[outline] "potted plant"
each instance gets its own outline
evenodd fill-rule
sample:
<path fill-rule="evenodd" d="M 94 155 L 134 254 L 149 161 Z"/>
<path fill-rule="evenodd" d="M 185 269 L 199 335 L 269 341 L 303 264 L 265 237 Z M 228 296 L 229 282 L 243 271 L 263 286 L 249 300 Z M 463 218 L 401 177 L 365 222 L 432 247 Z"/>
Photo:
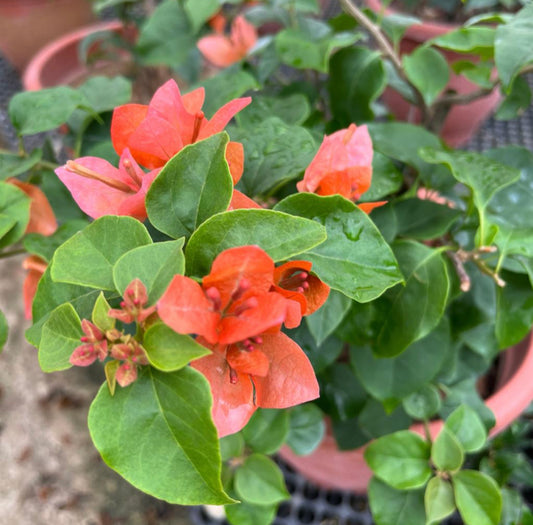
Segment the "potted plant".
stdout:
<path fill-rule="evenodd" d="M 6 174 L 23 182 L 2 182 L 4 228 L 1 257 L 25 249 L 31 278 L 25 292 L 34 319 L 26 338 L 38 348 L 41 367 L 48 373 L 76 366 L 98 366 L 103 381 L 89 412 L 89 432 L 105 462 L 140 490 L 172 503 L 224 505 L 230 523 L 272 523 L 279 503 L 289 497 L 279 469 L 269 457 L 286 444 L 297 456 L 312 453 L 324 440 L 345 451 L 367 447 L 364 456 L 375 475 L 368 495 L 378 525 L 394 524 L 401 507 L 409 524 L 438 522 L 457 508 L 467 524 L 498 524 L 511 502 L 525 516 L 529 513 L 520 500 L 506 498 L 507 491 L 471 458 L 486 446 L 487 436 L 515 419 L 533 398 L 529 377 L 533 359 L 532 345 L 516 346 L 529 335 L 533 317 L 531 199 L 532 153 L 517 145 L 479 153 L 451 150 L 422 125 L 374 121 L 373 104 L 384 85 L 384 57 L 354 42 L 360 37 L 343 18 L 321 22 L 316 2 L 278 2 L 250 5 L 224 27 L 226 53 L 235 63 L 213 70 L 206 65 L 205 26 L 197 34 L 199 67 L 216 73 L 185 94 L 173 79 L 161 84 L 147 105 L 129 103 L 130 82 L 96 76 L 78 88 L 60 87 L 18 94 L 10 101 L 9 114 L 20 138 L 20 153 L 2 153 Z M 67 123 L 70 160 L 59 163 L 51 147 L 26 151 L 23 138 Z M 163 34 L 171 1 L 161 3 L 149 20 L 152 34 Z M 282 26 L 279 32 L 256 40 L 250 27 L 273 21 Z M 192 12 L 179 8 L 180 24 L 192 24 Z M 527 6 L 515 16 L 521 23 L 533 15 Z M 403 73 L 422 98 L 429 92 Z M 532 59 L 528 54 L 513 69 L 515 75 Z M 372 26 L 372 35 L 386 42 L 384 35 Z M 348 477 L 360 477 L 348 461 Z M 516 39 L 495 44 L 510 47 Z M 512 402 L 501 398 L 510 389 Z"/>

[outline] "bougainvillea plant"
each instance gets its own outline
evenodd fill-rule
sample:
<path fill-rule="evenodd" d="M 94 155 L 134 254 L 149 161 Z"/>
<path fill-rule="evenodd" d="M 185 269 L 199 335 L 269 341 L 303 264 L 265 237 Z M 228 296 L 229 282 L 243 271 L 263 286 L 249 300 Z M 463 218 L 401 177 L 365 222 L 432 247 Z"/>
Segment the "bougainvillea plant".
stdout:
<path fill-rule="evenodd" d="M 364 456 L 375 475 L 369 487 L 370 504 L 377 525 L 395 525 L 400 511 L 410 525 L 437 523 L 458 509 L 466 524 L 511 525 L 510 509 L 530 517 L 517 492 L 479 458 L 495 420 L 475 386 L 503 350 L 527 336 L 533 319 L 532 153 L 517 145 L 477 153 L 452 150 L 423 126 L 374 119 L 383 110 L 376 102 L 387 81 L 423 101 L 423 110 L 433 114 L 445 94 L 443 82 L 425 82 L 417 54 L 398 81 L 386 64 L 397 59 L 393 43 L 361 11 L 346 10 L 390 48 L 386 54 L 355 43 L 361 38 L 360 27 L 346 14 L 324 22 L 315 1 L 233 2 L 220 11 L 220 3 L 165 0 L 142 27 L 133 53 L 141 64 L 169 64 L 180 81 L 166 80 L 146 103 L 131 103 L 131 83 L 124 78 L 92 77 L 78 88 L 60 87 L 14 96 L 8 112 L 20 139 L 19 153 L 1 152 L 0 215 L 0 258 L 26 251 L 25 309 L 33 324 L 26 332 L 46 373 L 85 366 L 100 367 L 102 382 L 89 411 L 89 428 L 93 442 L 107 464 L 140 490 L 172 503 L 222 505 L 231 524 L 271 524 L 279 503 L 289 498 L 281 472 L 270 456 L 285 445 L 301 456 L 319 447 L 327 428 L 343 451 L 368 445 Z M 499 37 L 482 47 L 499 66 L 508 112 L 523 106 L 513 87 L 533 57 L 501 63 L 515 45 L 505 28 L 531 24 L 533 13 L 528 6 L 495 30 Z M 28 151 L 23 138 L 64 125 L 59 154 L 50 144 Z M 427 422 L 438 417 L 446 421 L 440 434 L 422 436 L 407 430 L 413 421 Z M 5 341 L 7 327 L 1 316 L 0 335 Z M 403 29 L 387 27 L 397 39 Z M 211 75 L 197 82 L 201 70 Z"/>

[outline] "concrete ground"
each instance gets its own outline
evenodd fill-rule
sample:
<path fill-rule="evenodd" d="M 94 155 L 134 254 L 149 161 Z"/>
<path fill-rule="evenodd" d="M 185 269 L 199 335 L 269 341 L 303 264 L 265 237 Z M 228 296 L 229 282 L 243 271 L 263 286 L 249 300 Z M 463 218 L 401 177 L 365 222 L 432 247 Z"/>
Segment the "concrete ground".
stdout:
<path fill-rule="evenodd" d="M 104 377 L 101 369 L 74 369 L 64 372 L 45 374 L 39 368 L 36 350 L 24 340 L 24 331 L 30 323 L 24 320 L 21 294 L 24 272 L 21 267 L 22 257 L 0 260 L 0 309 L 6 314 L 10 330 L 9 339 L 0 358 L 0 525 L 190 525 L 187 508 L 170 505 L 140 493 L 104 464 L 91 442 L 86 422 L 89 405 Z"/>

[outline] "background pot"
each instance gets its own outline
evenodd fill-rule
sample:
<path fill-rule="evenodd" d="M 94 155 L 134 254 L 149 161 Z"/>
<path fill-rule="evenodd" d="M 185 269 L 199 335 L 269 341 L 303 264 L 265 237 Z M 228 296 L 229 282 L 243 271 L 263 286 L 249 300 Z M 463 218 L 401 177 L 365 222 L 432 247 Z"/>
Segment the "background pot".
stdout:
<path fill-rule="evenodd" d="M 56 37 L 78 27 L 88 24 L 95 19 L 90 0 L 0 0 L 0 52 L 21 72 L 34 54 L 44 45 Z"/>
<path fill-rule="evenodd" d="M 283 459 L 310 481 L 324 488 L 346 490 L 361 493 L 365 493 L 372 474 L 363 457 L 364 447 L 351 451 L 340 451 L 331 432 L 327 432 L 326 436 L 315 452 L 307 456 L 297 456 L 286 446 L 279 452 Z M 533 399 L 533 334 L 517 345 L 505 351 L 501 356 L 497 384 L 495 393 L 486 400 L 486 404 L 493 412 L 497 422 L 490 432 L 491 437 L 503 430 L 527 408 Z M 433 438 L 438 434 L 444 423 L 440 420 L 430 422 L 430 432 Z M 424 436 L 424 430 L 422 424 L 415 424 L 410 429 Z"/>
<path fill-rule="evenodd" d="M 440 135 L 447 144 L 456 147 L 466 144 L 472 137 L 481 125 L 491 114 L 501 102 L 501 95 L 498 88 L 488 95 L 468 104 L 462 105 L 455 105 L 448 114 L 444 122 Z M 431 39 L 459 28 L 460 26 L 444 23 L 424 22 L 409 27 L 400 43 L 400 54 L 409 54 L 417 47 Z M 420 119 L 419 111 L 405 100 L 397 91 L 387 88 L 382 96 L 383 100 L 392 113 L 400 120 L 419 123 Z M 447 88 L 460 94 L 464 94 L 479 90 L 479 86 L 452 72 Z M 459 60 L 474 60 L 475 57 L 443 50 L 440 50 L 449 63 Z M 377 13 L 383 10 L 383 6 L 379 0 L 364 0 L 368 7 Z M 394 14 L 394 10 L 387 8 L 382 11 L 387 15 Z"/>
<path fill-rule="evenodd" d="M 102 60 L 92 64 L 90 68 L 79 59 L 79 46 L 83 39 L 94 33 L 108 31 L 120 32 L 124 29 L 120 21 L 111 21 L 103 22 L 84 27 L 64 35 L 46 45 L 32 58 L 24 72 L 22 82 L 25 90 L 36 90 L 59 85 L 77 85 L 83 82 L 89 74 L 103 74 L 107 73 L 117 74 L 124 73 L 124 65 L 116 61 Z"/>

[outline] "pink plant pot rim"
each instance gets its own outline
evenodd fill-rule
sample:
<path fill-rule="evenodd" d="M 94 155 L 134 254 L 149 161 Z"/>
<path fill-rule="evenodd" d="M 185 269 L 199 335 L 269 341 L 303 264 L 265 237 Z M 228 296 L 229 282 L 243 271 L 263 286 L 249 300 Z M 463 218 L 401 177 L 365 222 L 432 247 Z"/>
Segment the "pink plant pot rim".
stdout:
<path fill-rule="evenodd" d="M 372 474 L 363 457 L 365 447 L 348 451 L 339 451 L 332 433 L 328 432 L 318 449 L 309 456 L 296 456 L 286 445 L 280 452 L 281 457 L 315 484 L 327 489 L 337 489 L 365 493 Z M 490 432 L 490 436 L 496 435 L 512 423 L 529 405 L 533 400 L 533 334 L 530 334 L 524 341 L 506 351 L 502 358 L 502 387 L 486 400 L 486 404 L 493 412 L 497 422 Z M 429 424 L 431 437 L 435 438 L 444 424 L 440 419 Z M 423 424 L 416 424 L 411 427 L 412 431 L 424 435 Z"/>
<path fill-rule="evenodd" d="M 119 31 L 123 26 L 120 21 L 116 21 L 103 22 L 86 26 L 68 33 L 44 46 L 32 59 L 27 66 L 23 74 L 22 81 L 24 88 L 29 91 L 42 89 L 47 86 L 43 85 L 42 74 L 48 65 L 60 51 L 72 45 L 76 45 L 89 35 L 97 32 L 106 31 Z"/>

